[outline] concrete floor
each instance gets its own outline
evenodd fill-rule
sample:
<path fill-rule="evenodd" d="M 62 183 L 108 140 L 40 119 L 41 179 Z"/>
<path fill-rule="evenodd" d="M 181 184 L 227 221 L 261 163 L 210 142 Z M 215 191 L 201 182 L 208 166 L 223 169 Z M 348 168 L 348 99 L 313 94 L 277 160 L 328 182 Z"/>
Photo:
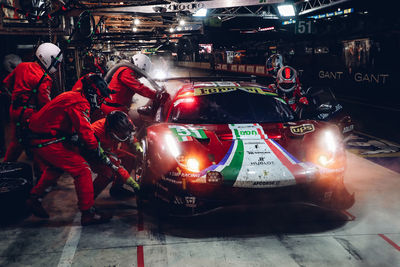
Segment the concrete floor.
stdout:
<path fill-rule="evenodd" d="M 348 188 L 356 193 L 356 203 L 349 211 L 341 213 L 330 212 L 311 207 L 297 206 L 250 208 L 230 208 L 205 216 L 187 219 L 171 219 L 161 222 L 149 209 L 138 212 L 134 198 L 124 201 L 115 201 L 108 196 L 108 192 L 103 192 L 96 203 L 100 208 L 114 212 L 114 217 L 110 223 L 82 228 L 79 223 L 80 216 L 75 206 L 76 200 L 72 179 L 68 176 L 63 176 L 56 187 L 45 198 L 44 205 L 51 215 L 51 220 L 42 220 L 32 216 L 22 221 L 3 226 L 0 231 L 0 266 L 339 266 L 400 266 L 400 193 L 400 174 L 394 172 L 352 154 L 348 152 L 348 167 L 345 178 Z"/>
<path fill-rule="evenodd" d="M 107 224 L 85 227 L 79 225 L 80 214 L 76 206 L 76 199 L 72 178 L 68 176 L 62 176 L 57 185 L 45 198 L 44 205 L 51 215 L 51 220 L 43 220 L 31 216 L 26 219 L 0 226 L 0 266 L 179 266 L 341 266 L 400 266 L 400 186 L 400 174 L 348 152 L 348 166 L 345 177 L 345 182 L 350 192 L 356 192 L 356 204 L 349 210 L 341 213 L 331 212 L 312 207 L 298 206 L 283 206 L 252 208 L 230 208 L 205 216 L 187 219 L 172 219 L 160 221 L 149 208 L 139 212 L 134 198 L 123 201 L 116 201 L 109 197 L 107 189 L 95 202 L 99 208 L 114 212 L 114 218 Z"/>

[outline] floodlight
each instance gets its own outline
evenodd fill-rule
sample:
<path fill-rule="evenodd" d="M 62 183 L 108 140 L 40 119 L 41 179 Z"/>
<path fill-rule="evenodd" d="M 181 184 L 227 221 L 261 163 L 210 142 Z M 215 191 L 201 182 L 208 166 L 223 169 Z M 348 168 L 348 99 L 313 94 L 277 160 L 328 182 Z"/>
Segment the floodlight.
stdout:
<path fill-rule="evenodd" d="M 207 10 L 206 8 L 202 8 L 198 10 L 192 15 L 195 17 L 205 17 L 207 14 Z"/>
<path fill-rule="evenodd" d="M 295 11 L 293 5 L 289 4 L 290 5 L 280 5 L 278 6 L 278 10 L 280 14 L 282 17 L 286 17 L 295 16 Z"/>

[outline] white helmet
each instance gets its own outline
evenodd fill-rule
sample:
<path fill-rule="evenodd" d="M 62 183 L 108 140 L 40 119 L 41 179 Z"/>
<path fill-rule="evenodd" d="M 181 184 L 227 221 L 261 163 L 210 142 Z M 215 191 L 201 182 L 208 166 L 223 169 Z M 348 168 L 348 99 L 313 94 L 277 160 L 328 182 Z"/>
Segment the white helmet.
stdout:
<path fill-rule="evenodd" d="M 140 69 L 147 73 L 149 73 L 152 64 L 150 58 L 147 56 L 143 54 L 137 54 L 132 57 L 132 63 L 138 67 Z"/>
<path fill-rule="evenodd" d="M 59 52 L 61 51 L 59 47 L 51 43 L 44 43 L 38 46 L 35 54 L 37 58 L 41 63 L 46 70 L 52 65 L 52 66 L 49 71 L 50 74 L 56 72 L 58 66 L 62 61 L 63 57 L 61 53 Z M 57 61 L 55 62 L 53 64 L 53 61 Z"/>
<path fill-rule="evenodd" d="M 22 62 L 21 58 L 17 55 L 13 54 L 9 54 L 4 57 L 3 65 L 5 70 L 11 73 L 16 67 L 18 64 Z"/>

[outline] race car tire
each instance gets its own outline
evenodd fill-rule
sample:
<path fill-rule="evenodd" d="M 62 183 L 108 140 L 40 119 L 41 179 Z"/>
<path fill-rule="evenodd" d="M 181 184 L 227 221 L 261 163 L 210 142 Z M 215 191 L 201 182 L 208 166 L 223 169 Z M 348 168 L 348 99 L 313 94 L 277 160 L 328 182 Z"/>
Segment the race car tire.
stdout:
<path fill-rule="evenodd" d="M 25 178 L 31 186 L 33 183 L 33 174 L 31 165 L 21 162 L 3 162 L 5 163 L 0 163 L 0 178 Z"/>
<path fill-rule="evenodd" d="M 32 187 L 28 180 L 24 178 L 6 178 L 2 177 L 4 178 L 0 178 L 0 222 L 5 223 L 21 217 L 22 215 L 26 215 L 27 211 L 25 204 L 27 198 L 28 198 L 31 187 Z"/>

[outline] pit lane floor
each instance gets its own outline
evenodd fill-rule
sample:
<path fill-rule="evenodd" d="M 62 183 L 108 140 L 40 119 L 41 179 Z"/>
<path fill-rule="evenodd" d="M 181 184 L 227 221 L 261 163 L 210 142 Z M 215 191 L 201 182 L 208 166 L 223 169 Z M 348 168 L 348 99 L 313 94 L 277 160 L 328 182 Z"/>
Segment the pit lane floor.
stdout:
<path fill-rule="evenodd" d="M 117 201 L 110 198 L 106 189 L 95 203 L 101 208 L 114 212 L 114 217 L 109 223 L 95 226 L 81 227 L 79 223 L 80 215 L 75 207 L 76 199 L 71 176 L 63 176 L 56 187 L 45 198 L 44 205 L 51 215 L 51 220 L 42 220 L 31 216 L 23 220 L 2 225 L 0 232 L 0 266 L 338 266 L 400 266 L 400 193 L 400 174 L 396 173 L 348 152 L 348 167 L 345 177 L 348 188 L 356 193 L 356 203 L 350 210 L 341 213 L 329 212 L 314 207 L 292 206 L 253 208 L 234 208 L 222 210 L 205 216 L 187 219 L 172 219 L 161 221 L 149 210 L 138 211 L 134 198 L 124 201 Z"/>

